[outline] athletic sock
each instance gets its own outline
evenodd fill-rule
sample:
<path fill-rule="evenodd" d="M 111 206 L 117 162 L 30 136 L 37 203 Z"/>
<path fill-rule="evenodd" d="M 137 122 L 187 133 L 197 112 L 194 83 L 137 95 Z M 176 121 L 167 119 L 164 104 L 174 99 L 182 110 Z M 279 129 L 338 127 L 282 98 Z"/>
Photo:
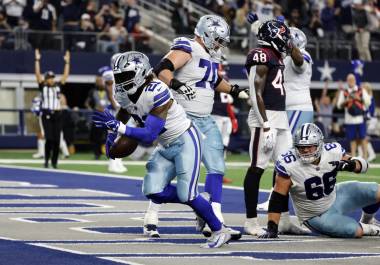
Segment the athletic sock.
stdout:
<path fill-rule="evenodd" d="M 208 225 L 212 231 L 218 231 L 222 228 L 222 224 L 217 217 L 214 212 L 209 202 L 200 195 L 198 195 L 195 199 L 189 202 L 188 203 L 188 204 Z"/>
<path fill-rule="evenodd" d="M 215 202 L 220 204 L 222 200 L 222 193 L 223 175 L 221 174 L 214 173 L 210 173 L 206 175 L 205 190 L 206 192 L 210 194 L 210 196 L 211 202 Z"/>
<path fill-rule="evenodd" d="M 211 205 L 214 212 L 217 217 L 221 223 L 224 223 L 224 220 L 221 209 L 221 204 L 216 202 L 212 202 Z"/>
<path fill-rule="evenodd" d="M 259 185 L 261 177 L 264 171 L 263 169 L 255 167 L 250 167 L 247 171 L 244 181 L 244 193 L 245 197 L 246 215 L 247 218 L 253 218 L 257 217 L 257 209 L 259 189 Z"/>

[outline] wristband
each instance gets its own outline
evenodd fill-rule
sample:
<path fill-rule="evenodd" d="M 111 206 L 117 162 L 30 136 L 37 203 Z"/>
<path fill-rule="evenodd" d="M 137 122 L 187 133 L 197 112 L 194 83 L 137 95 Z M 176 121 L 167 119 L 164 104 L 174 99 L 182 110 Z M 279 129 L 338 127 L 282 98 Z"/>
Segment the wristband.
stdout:
<path fill-rule="evenodd" d="M 264 129 L 269 128 L 270 128 L 269 121 L 265 121 L 263 124 L 263 128 L 266 128 Z"/>
<path fill-rule="evenodd" d="M 120 121 L 119 126 L 117 130 L 117 132 L 123 135 L 124 135 L 126 134 L 127 126 L 121 122 Z"/>

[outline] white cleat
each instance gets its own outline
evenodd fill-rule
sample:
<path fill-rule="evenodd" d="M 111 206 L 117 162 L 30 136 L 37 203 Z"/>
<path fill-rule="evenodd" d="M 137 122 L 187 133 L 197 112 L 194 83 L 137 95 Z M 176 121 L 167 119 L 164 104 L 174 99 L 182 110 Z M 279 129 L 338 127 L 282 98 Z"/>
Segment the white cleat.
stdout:
<path fill-rule="evenodd" d="M 311 233 L 311 232 L 308 228 L 304 227 L 302 227 L 299 225 L 295 223 L 290 220 L 290 217 L 288 212 L 284 213 L 282 213 L 278 228 L 279 233 L 283 234 L 300 235 L 305 235 Z"/>
<path fill-rule="evenodd" d="M 44 158 L 44 154 L 38 153 L 36 153 L 31 156 L 36 159 L 43 158 Z"/>
<path fill-rule="evenodd" d="M 360 223 L 361 226 L 363 230 L 363 235 L 366 236 L 380 236 L 380 226 L 379 226 L 375 224 L 370 224 Z"/>
<path fill-rule="evenodd" d="M 239 240 L 242 236 L 241 232 L 230 227 L 222 225 L 227 229 L 231 236 L 231 240 Z M 205 237 L 209 238 L 210 236 L 211 238 L 212 232 L 208 225 L 207 224 L 203 230 L 202 229 L 202 233 Z"/>
<path fill-rule="evenodd" d="M 144 225 L 143 232 L 144 235 L 152 238 L 160 238 L 160 236 L 156 225 L 152 224 L 147 224 L 149 225 Z"/>
<path fill-rule="evenodd" d="M 218 231 L 212 233 L 211 237 L 208 239 L 206 243 L 201 245 L 202 248 L 219 248 L 224 245 L 228 243 L 231 239 L 231 235 L 226 227 L 222 227 L 222 229 Z"/>
<path fill-rule="evenodd" d="M 269 206 L 269 200 L 268 200 L 263 203 L 258 204 L 257 206 L 257 210 L 260 211 L 266 211 L 267 213 Z"/>
<path fill-rule="evenodd" d="M 257 218 L 250 218 L 246 220 L 244 224 L 244 229 L 245 233 L 250 234 L 248 235 L 256 236 L 261 234 L 265 232 L 265 230 L 261 227 L 260 226 L 258 222 Z"/>

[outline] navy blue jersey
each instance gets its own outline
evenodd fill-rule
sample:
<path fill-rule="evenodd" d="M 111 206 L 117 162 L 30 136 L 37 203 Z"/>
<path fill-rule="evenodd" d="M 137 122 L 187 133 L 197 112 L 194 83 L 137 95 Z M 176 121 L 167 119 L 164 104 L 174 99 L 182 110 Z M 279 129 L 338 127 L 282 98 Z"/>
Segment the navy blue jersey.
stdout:
<path fill-rule="evenodd" d="M 259 65 L 265 65 L 269 68 L 263 93 L 262 98 L 263 96 L 264 103 L 266 110 L 285 111 L 285 90 L 283 84 L 284 80 L 283 76 L 284 68 L 285 67 L 282 59 L 280 55 L 271 49 L 267 48 L 259 47 L 251 50 L 248 55 L 246 61 L 245 66 L 249 76 L 249 74 L 251 67 Z"/>
<path fill-rule="evenodd" d="M 216 115 L 229 117 L 227 110 L 228 100 L 228 95 L 224 93 L 221 93 L 217 91 L 215 91 L 214 98 L 214 102 L 213 109 L 211 114 Z"/>

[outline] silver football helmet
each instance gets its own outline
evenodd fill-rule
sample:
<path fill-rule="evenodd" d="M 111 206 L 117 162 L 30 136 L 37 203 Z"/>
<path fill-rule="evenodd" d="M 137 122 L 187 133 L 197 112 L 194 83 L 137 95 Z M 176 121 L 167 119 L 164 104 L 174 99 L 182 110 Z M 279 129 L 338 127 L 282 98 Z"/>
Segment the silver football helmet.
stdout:
<path fill-rule="evenodd" d="M 315 124 L 311 123 L 305 123 L 299 128 L 294 136 L 294 144 L 296 155 L 303 163 L 311 163 L 317 160 L 321 155 L 323 147 L 324 141 L 323 142 L 324 137 L 321 131 Z M 299 150 L 300 147 L 306 147 L 308 146 L 317 146 L 316 151 L 309 153 L 301 153 Z"/>
<path fill-rule="evenodd" d="M 125 94 L 131 95 L 135 93 L 137 89 L 144 84 L 146 77 L 150 75 L 152 71 L 152 68 L 146 55 L 142 53 L 134 51 L 123 53 L 116 57 L 113 63 L 112 67 L 115 80 L 115 87 L 116 93 L 121 94 L 127 93 Z"/>
<path fill-rule="evenodd" d="M 230 28 L 226 21 L 222 17 L 215 15 L 205 15 L 200 18 L 197 24 L 194 31 L 195 35 L 201 38 L 205 46 L 209 52 L 211 56 L 215 58 L 220 58 L 221 54 L 220 50 L 228 45 L 230 41 Z"/>
<path fill-rule="evenodd" d="M 303 31 L 295 27 L 290 27 L 290 32 L 292 39 L 293 44 L 298 48 L 301 49 L 305 49 L 305 48 L 307 44 L 307 38 Z"/>

